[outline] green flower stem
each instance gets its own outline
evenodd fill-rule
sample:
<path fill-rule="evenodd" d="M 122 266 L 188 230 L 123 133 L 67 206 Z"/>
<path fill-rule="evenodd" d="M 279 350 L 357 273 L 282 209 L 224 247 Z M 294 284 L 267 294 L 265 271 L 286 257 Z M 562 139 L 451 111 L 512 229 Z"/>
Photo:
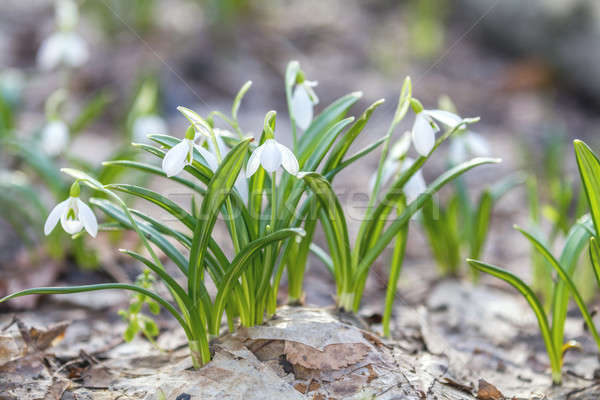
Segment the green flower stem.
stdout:
<path fill-rule="evenodd" d="M 399 232 L 397 236 L 391 263 L 390 272 L 386 293 L 385 305 L 382 324 L 383 324 L 383 331 L 384 337 L 390 337 L 390 322 L 398 280 L 402 268 L 405 252 L 408 235 L 409 226 L 408 224 Z M 399 206 L 399 211 L 400 213 L 404 205 Z"/>

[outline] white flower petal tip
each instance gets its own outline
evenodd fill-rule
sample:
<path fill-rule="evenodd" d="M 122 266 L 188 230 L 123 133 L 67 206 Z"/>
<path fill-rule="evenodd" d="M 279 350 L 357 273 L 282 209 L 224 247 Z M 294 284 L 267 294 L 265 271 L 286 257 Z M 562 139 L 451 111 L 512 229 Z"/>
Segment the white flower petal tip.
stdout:
<path fill-rule="evenodd" d="M 162 162 L 162 169 L 169 178 L 178 174 L 183 170 L 185 166 L 191 163 L 191 156 L 190 154 L 193 149 L 193 142 L 188 139 L 183 139 L 181 142 L 171 148 L 165 155 Z"/>
<path fill-rule="evenodd" d="M 299 164 L 297 159 L 290 149 L 273 139 L 267 139 L 264 143 L 256 148 L 249 158 L 246 170 L 246 177 L 251 177 L 258 169 L 260 164 L 269 173 L 274 173 L 281 165 L 289 173 L 293 175 L 297 174 L 299 170 Z"/>
<path fill-rule="evenodd" d="M 312 121 L 313 117 L 313 103 L 311 100 L 307 91 L 303 85 L 297 85 L 293 93 L 291 101 L 291 109 L 297 126 L 303 130 L 307 129 Z"/>
<path fill-rule="evenodd" d="M 432 126 L 430 120 L 422 112 L 416 115 L 412 130 L 412 141 L 418 153 L 423 156 L 427 156 L 433 148 L 435 144 L 435 136 L 436 130 Z"/>
<path fill-rule="evenodd" d="M 463 121 L 461 117 L 451 112 L 443 110 L 423 110 L 424 114 L 434 119 L 451 128 L 453 128 Z"/>
<path fill-rule="evenodd" d="M 55 228 L 59 220 L 65 232 L 72 235 L 79 233 L 84 228 L 92 237 L 96 237 L 98 230 L 98 225 L 96 217 L 89 206 L 76 197 L 70 197 L 55 206 L 48 216 L 44 226 L 44 234 L 49 235 Z"/>
<path fill-rule="evenodd" d="M 98 230 L 98 225 L 97 220 L 95 216 L 90 207 L 79 199 L 77 199 L 77 205 L 79 213 L 78 217 L 80 221 L 85 229 L 92 237 L 96 237 Z"/>

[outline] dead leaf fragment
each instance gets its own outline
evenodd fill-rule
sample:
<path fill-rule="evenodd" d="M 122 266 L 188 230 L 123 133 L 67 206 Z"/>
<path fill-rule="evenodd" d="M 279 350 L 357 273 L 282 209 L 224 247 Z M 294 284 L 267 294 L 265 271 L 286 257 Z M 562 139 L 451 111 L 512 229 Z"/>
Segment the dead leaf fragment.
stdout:
<path fill-rule="evenodd" d="M 355 364 L 363 359 L 369 353 L 369 347 L 362 343 L 345 343 L 333 344 L 326 346 L 322 352 L 316 348 L 297 342 L 285 341 L 284 351 L 287 361 L 295 365 L 299 365 L 305 368 L 317 370 L 337 370 Z"/>
<path fill-rule="evenodd" d="M 505 398 L 503 394 L 493 385 L 483 379 L 479 379 L 479 387 L 477 395 L 477 399 L 482 400 L 504 400 Z"/>

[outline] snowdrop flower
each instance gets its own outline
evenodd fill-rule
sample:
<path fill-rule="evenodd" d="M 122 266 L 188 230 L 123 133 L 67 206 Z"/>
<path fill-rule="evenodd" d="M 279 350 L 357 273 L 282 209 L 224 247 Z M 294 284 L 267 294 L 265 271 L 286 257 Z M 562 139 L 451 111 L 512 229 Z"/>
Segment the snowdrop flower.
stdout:
<path fill-rule="evenodd" d="M 425 110 L 417 100 L 412 99 L 411 104 L 416 114 L 414 123 L 412 129 L 412 138 L 415 148 L 420 155 L 427 156 L 431 151 L 435 144 L 435 134 L 440 130 L 434 119 L 451 128 L 456 127 L 462 120 L 458 115 L 444 110 Z"/>
<path fill-rule="evenodd" d="M 463 134 L 455 136 L 452 140 L 449 151 L 449 160 L 453 165 L 457 165 L 465 161 L 469 155 L 477 157 L 487 156 L 490 155 L 490 151 L 489 146 L 484 137 L 477 133 L 470 131 L 468 131 Z"/>
<path fill-rule="evenodd" d="M 39 67 L 44 70 L 51 70 L 56 68 L 61 65 L 66 67 L 77 68 L 86 63 L 89 57 L 89 53 L 86 42 L 77 34 L 73 32 L 58 32 L 53 34 L 44 40 L 38 52 L 37 59 Z"/>
<path fill-rule="evenodd" d="M 59 31 L 54 33 L 46 38 L 42 43 L 37 55 L 37 60 L 40 67 L 44 70 L 51 70 L 59 66 L 75 68 L 79 67 L 86 63 L 89 57 L 89 51 L 86 43 L 78 34 L 73 31 L 77 23 L 78 17 L 77 7 L 74 1 L 70 0 L 62 0 L 57 2 L 56 11 L 56 20 Z"/>
<path fill-rule="evenodd" d="M 55 119 L 48 122 L 42 129 L 40 142 L 42 150 L 48 155 L 53 157 L 58 155 L 67 147 L 69 140 L 69 129 L 66 123 L 59 119 Z"/>
<path fill-rule="evenodd" d="M 199 135 L 192 125 L 186 132 L 186 137 L 176 145 L 171 148 L 164 156 L 162 164 L 162 169 L 168 177 L 174 176 L 180 173 L 186 165 L 191 165 L 193 160 L 193 152 L 194 148 L 198 150 L 213 171 L 218 167 L 218 162 L 215 156 L 209 151 L 201 146 L 196 145 L 195 142 Z"/>
<path fill-rule="evenodd" d="M 319 100 L 314 91 L 313 88 L 319 84 L 315 81 L 310 81 L 304 80 L 301 82 L 296 84 L 291 99 L 291 109 L 296 125 L 303 130 L 307 129 L 312 121 L 313 117 L 313 109 L 314 105 L 318 104 Z"/>
<path fill-rule="evenodd" d="M 90 207 L 79 199 L 80 188 L 77 180 L 71 187 L 69 198 L 61 202 L 54 207 L 48 216 L 44 226 L 44 234 L 49 235 L 55 228 L 59 220 L 64 230 L 71 235 L 78 233 L 84 228 L 92 237 L 96 237 L 98 229 L 98 224 L 95 216 Z"/>
<path fill-rule="evenodd" d="M 249 178 L 258 170 L 260 164 L 269 173 L 273 173 L 282 165 L 286 171 L 292 175 L 296 175 L 299 170 L 299 163 L 292 151 L 287 147 L 279 143 L 274 139 L 267 139 L 264 143 L 256 148 L 249 158 L 246 171 L 246 177 Z"/>
<path fill-rule="evenodd" d="M 160 116 L 153 114 L 149 114 L 147 115 L 143 115 L 136 118 L 132 126 L 132 135 L 133 139 L 137 142 L 147 142 L 147 134 L 160 133 L 164 133 L 168 130 L 165 122 Z"/>

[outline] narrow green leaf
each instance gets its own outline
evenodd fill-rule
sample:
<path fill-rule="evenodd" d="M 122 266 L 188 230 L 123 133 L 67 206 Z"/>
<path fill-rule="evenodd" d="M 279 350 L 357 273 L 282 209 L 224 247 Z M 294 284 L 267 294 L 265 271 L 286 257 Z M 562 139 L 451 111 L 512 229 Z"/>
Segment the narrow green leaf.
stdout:
<path fill-rule="evenodd" d="M 351 270 L 351 260 L 350 245 L 347 226 L 343 210 L 338 198 L 327 179 L 318 173 L 314 172 L 303 172 L 298 174 L 298 178 L 303 180 L 317 197 L 325 213 L 326 217 L 330 224 L 332 230 L 328 237 L 329 244 L 336 244 L 329 247 L 333 257 L 339 259 L 339 264 L 340 282 L 337 284 L 343 289 L 348 289 L 351 284 L 350 278 Z"/>
<path fill-rule="evenodd" d="M 444 185 L 473 168 L 481 165 L 493 163 L 499 163 L 501 159 L 487 158 L 475 158 L 452 168 L 441 175 L 427 187 L 426 191 L 408 205 L 401 215 L 397 217 L 381 236 L 374 245 L 367 249 L 363 257 L 359 259 L 359 263 L 356 272 L 356 277 L 362 276 L 368 272 L 369 268 L 389 243 L 393 240 L 396 235 L 417 211 L 424 205 L 425 201 L 442 188 Z"/>
<path fill-rule="evenodd" d="M 351 106 L 362 97 L 362 92 L 355 92 L 342 97 L 335 101 L 314 119 L 311 124 L 298 141 L 298 145 L 297 154 L 306 154 L 307 148 L 315 148 L 316 144 L 321 140 L 320 136 L 338 121 L 342 119 Z"/>
<path fill-rule="evenodd" d="M 213 228 L 220 208 L 230 194 L 244 162 L 245 158 L 251 138 L 242 141 L 228 153 L 213 176 L 208 185 L 207 192 L 203 200 L 200 212 L 200 216 L 203 222 L 196 225 L 194 231 L 192 247 L 190 251 L 189 280 L 189 292 L 193 300 L 198 298 L 198 288 L 201 284 L 201 270 L 203 266 L 206 250 L 211 238 Z"/>
<path fill-rule="evenodd" d="M 231 114 L 234 120 L 237 121 L 238 115 L 238 111 L 242 100 L 247 92 L 251 87 L 252 85 L 252 81 L 247 81 L 241 88 L 237 94 L 233 102 L 232 107 Z"/>
<path fill-rule="evenodd" d="M 223 280 L 218 287 L 217 295 L 215 299 L 215 324 L 219 324 L 231 289 L 234 284 L 248 265 L 250 260 L 257 251 L 279 241 L 285 240 L 295 235 L 304 236 L 304 230 L 296 228 L 289 228 L 280 230 L 258 239 L 250 243 L 238 253 L 227 269 Z M 215 326 L 213 331 L 218 332 L 218 325 Z"/>
<path fill-rule="evenodd" d="M 334 148 L 331 151 L 327 161 L 322 170 L 324 175 L 328 172 L 337 168 L 347 153 L 350 147 L 358 136 L 363 130 L 376 108 L 385 102 L 383 98 L 373 103 L 365 110 L 361 116 L 343 136 L 336 144 Z"/>
<path fill-rule="evenodd" d="M 591 236 L 590 241 L 589 250 L 590 254 L 590 258 L 594 272 L 599 287 L 600 289 L 600 246 L 595 238 Z"/>
<path fill-rule="evenodd" d="M 579 140 L 574 140 L 574 148 L 581 179 L 588 201 L 592 217 L 597 234 L 600 232 L 600 161 L 594 152 L 583 142 Z"/>
<path fill-rule="evenodd" d="M 149 297 L 157 302 L 174 316 L 185 331 L 189 339 L 192 336 L 187 323 L 176 309 L 168 302 L 158 295 L 148 290 L 135 285 L 120 283 L 105 283 L 103 284 L 88 285 L 65 287 L 41 287 L 28 289 L 11 294 L 0 299 L 0 303 L 7 301 L 14 298 L 35 294 L 69 294 L 93 291 L 108 290 L 116 289 L 121 290 L 127 290 L 139 293 Z"/>
<path fill-rule="evenodd" d="M 555 270 L 560 278 L 566 285 L 578 306 L 588 327 L 592 334 L 599 348 L 600 348 L 600 336 L 597 331 L 592 318 L 582 297 L 570 277 L 560 264 L 547 248 L 537 239 L 531 234 L 525 230 L 517 226 L 514 227 L 523 234 L 535 247 L 539 251 Z M 558 342 L 554 344 L 558 347 Z"/>
<path fill-rule="evenodd" d="M 549 323 L 542 306 L 532 289 L 520 279 L 511 273 L 501 268 L 475 260 L 467 259 L 467 262 L 473 267 L 481 271 L 489 274 L 505 281 L 519 291 L 525 298 L 534 312 L 538 322 L 546 348 L 553 373 L 553 378 L 556 384 L 560 382 L 560 378 L 561 362 L 559 353 L 552 340 Z"/>

